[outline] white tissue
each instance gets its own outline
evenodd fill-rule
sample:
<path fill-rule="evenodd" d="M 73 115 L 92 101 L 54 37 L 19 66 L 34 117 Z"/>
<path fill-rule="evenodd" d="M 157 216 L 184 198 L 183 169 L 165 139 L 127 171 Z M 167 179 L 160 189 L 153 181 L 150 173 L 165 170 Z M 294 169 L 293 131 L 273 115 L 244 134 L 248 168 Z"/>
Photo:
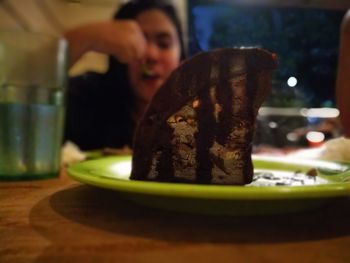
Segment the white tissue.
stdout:
<path fill-rule="evenodd" d="M 67 141 L 63 146 L 61 152 L 61 165 L 64 166 L 81 161 L 85 160 L 86 158 L 86 154 L 85 154 L 80 150 L 78 146 L 73 143 L 69 141 Z"/>
<path fill-rule="evenodd" d="M 320 154 L 320 158 L 323 159 L 337 161 L 346 161 L 350 162 L 350 139 L 347 139 L 343 137 L 339 137 L 341 138 L 332 139 L 328 141 L 322 146 Z"/>

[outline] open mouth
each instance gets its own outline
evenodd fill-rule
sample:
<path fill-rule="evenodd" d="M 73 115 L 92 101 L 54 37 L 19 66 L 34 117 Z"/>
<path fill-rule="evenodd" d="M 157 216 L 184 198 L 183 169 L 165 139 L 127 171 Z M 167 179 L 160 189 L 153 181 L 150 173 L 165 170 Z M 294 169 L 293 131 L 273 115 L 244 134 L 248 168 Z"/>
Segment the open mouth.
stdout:
<path fill-rule="evenodd" d="M 147 67 L 147 65 L 143 65 L 142 69 L 141 76 L 143 79 L 156 79 L 160 77 L 160 75 L 156 73 L 152 70 Z"/>

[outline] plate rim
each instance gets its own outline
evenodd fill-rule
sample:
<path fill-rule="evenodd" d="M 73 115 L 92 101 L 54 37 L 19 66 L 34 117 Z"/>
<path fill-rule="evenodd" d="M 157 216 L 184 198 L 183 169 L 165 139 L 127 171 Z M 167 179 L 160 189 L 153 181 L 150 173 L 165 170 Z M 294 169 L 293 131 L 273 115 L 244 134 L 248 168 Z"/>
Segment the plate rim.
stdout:
<path fill-rule="evenodd" d="M 126 194 L 136 194 L 180 198 L 208 199 L 219 200 L 250 200 L 254 201 L 265 200 L 309 199 L 341 197 L 350 195 L 350 182 L 335 182 L 330 184 L 307 186 L 266 186 L 256 187 L 252 186 L 222 185 L 206 185 L 179 183 L 145 181 L 125 180 L 116 178 L 112 178 L 94 174 L 84 169 L 92 163 L 104 161 L 104 162 L 111 163 L 129 160 L 132 157 L 128 155 L 122 155 L 120 156 L 104 157 L 102 158 L 80 162 L 69 166 L 67 170 L 67 174 L 74 179 L 79 182 L 98 187 L 117 191 Z"/>

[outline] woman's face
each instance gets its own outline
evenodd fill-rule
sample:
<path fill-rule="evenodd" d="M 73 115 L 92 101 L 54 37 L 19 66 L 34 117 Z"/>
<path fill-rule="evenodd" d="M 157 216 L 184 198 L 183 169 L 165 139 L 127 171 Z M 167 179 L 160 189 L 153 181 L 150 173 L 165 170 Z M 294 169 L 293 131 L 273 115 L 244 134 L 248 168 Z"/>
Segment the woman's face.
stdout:
<path fill-rule="evenodd" d="M 175 27 L 171 20 L 162 11 L 155 9 L 150 9 L 139 14 L 136 19 L 144 34 L 147 41 L 147 45 L 145 55 L 143 61 L 133 63 L 128 66 L 128 72 L 131 85 L 138 99 L 148 103 L 156 92 L 169 76 L 174 69 L 179 65 L 180 59 L 180 45 L 178 35 Z"/>

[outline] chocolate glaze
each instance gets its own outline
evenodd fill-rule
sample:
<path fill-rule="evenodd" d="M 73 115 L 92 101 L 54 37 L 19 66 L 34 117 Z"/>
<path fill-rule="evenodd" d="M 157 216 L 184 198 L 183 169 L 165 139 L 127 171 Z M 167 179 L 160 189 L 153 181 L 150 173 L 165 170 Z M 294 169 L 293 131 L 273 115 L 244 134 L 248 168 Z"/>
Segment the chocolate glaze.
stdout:
<path fill-rule="evenodd" d="M 170 143 L 172 139 L 172 132 L 171 128 L 165 125 L 162 130 L 163 130 L 163 134 L 165 135 L 165 138 L 162 138 L 164 142 L 164 143 L 161 147 L 160 152 L 161 150 L 161 155 L 157 161 L 157 165 L 156 170 L 158 173 L 158 177 L 156 178 L 160 181 L 172 181 L 174 178 L 174 170 L 172 157 L 173 155 L 173 148 L 171 143 Z"/>
<path fill-rule="evenodd" d="M 131 179 L 141 180 L 178 181 L 197 183 L 234 184 L 243 184 L 251 182 L 253 174 L 253 168 L 251 159 L 252 139 L 254 132 L 254 123 L 258 109 L 265 98 L 270 88 L 271 71 L 276 67 L 276 62 L 272 54 L 260 49 L 243 49 L 225 48 L 199 54 L 184 62 L 170 77 L 155 95 L 137 129 L 135 134 L 133 150 L 133 165 Z"/>
<path fill-rule="evenodd" d="M 220 144 L 225 145 L 228 137 L 232 130 L 233 126 L 233 102 L 234 104 L 233 97 L 233 90 L 231 89 L 230 76 L 230 67 L 222 67 L 218 75 L 218 83 L 216 89 L 217 102 L 220 106 L 222 110 L 218 113 L 218 121 L 216 129 L 216 139 Z M 230 56 L 220 56 L 220 62 L 224 65 L 230 65 Z"/>
<path fill-rule="evenodd" d="M 214 115 L 214 109 L 211 101 L 209 92 L 209 88 L 201 92 L 199 99 L 199 105 L 196 111 L 198 118 L 198 132 L 194 135 L 195 139 L 196 151 L 196 159 L 197 163 L 196 176 L 195 181 L 198 183 L 205 183 L 207 184 L 211 182 L 211 173 L 213 165 L 210 154 L 209 149 L 213 144 L 214 140 L 216 123 Z"/>

